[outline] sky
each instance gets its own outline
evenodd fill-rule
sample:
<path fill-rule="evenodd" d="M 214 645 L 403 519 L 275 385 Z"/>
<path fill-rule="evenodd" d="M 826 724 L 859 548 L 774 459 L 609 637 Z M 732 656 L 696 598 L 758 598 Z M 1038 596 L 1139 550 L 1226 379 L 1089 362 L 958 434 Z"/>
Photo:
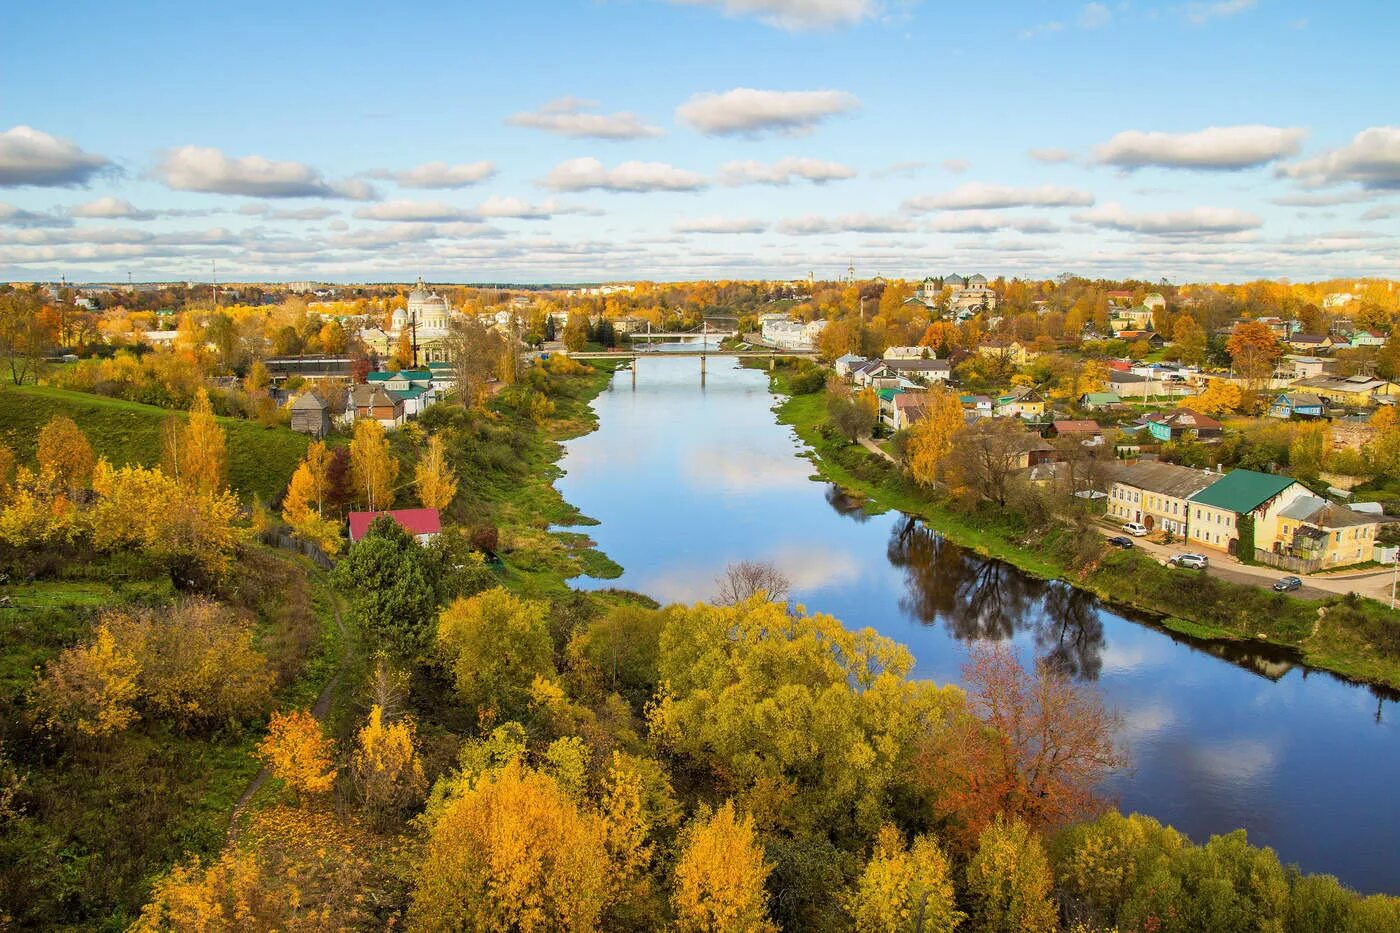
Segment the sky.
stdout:
<path fill-rule="evenodd" d="M 554 282 L 835 277 L 964 274 L 1240 281 L 1264 277 L 1302 281 L 1400 274 L 1400 5 L 1390 0 L 1183 0 L 991 0 L 519 0 L 515 2 L 143 3 L 12 3 L 0 17 L 10 41 L 0 62 L 0 280 L 139 281 L 320 281 Z"/>

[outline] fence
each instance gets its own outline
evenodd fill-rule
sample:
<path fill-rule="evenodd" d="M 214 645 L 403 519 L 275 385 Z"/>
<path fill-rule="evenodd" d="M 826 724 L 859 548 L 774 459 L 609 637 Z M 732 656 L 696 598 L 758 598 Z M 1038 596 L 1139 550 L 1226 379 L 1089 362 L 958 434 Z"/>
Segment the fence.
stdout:
<path fill-rule="evenodd" d="M 1297 574 L 1310 574 L 1322 569 L 1323 563 L 1321 559 L 1305 559 L 1296 557 L 1290 554 L 1279 553 L 1255 548 L 1255 562 L 1291 571 Z"/>
<path fill-rule="evenodd" d="M 258 534 L 259 540 L 267 545 L 304 554 L 320 567 L 327 570 L 333 569 L 334 564 L 330 557 L 315 543 L 298 538 L 285 530 L 275 529 Z"/>

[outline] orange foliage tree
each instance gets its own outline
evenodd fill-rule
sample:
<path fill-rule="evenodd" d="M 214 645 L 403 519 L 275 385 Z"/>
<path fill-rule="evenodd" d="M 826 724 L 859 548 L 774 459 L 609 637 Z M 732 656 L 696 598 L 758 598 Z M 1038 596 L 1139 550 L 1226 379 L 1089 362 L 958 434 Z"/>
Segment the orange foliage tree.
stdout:
<path fill-rule="evenodd" d="M 676 862 L 673 901 L 676 917 L 676 929 L 685 933 L 719 933 L 724 930 L 739 933 L 771 933 L 778 928 L 768 919 L 765 883 L 772 866 L 767 862 L 755 835 L 752 817 L 737 817 L 732 801 L 728 801 L 711 816 L 702 816 L 687 829 L 681 854 Z"/>
<path fill-rule="evenodd" d="M 37 445 L 37 457 L 41 477 L 56 489 L 65 490 L 75 490 L 85 488 L 90 482 L 95 464 L 95 457 L 87 437 L 70 418 L 60 415 L 52 418 L 40 432 Z"/>
<path fill-rule="evenodd" d="M 289 713 L 274 713 L 269 722 L 267 735 L 258 747 L 259 754 L 268 765 L 274 776 L 280 778 L 299 793 L 314 794 L 328 792 L 336 779 L 331 757 L 333 742 L 323 734 L 320 724 L 312 714 L 304 710 L 294 710 Z"/>
<path fill-rule="evenodd" d="M 116 639 L 105 624 L 97 628 L 93 643 L 67 649 L 47 665 L 44 674 L 34 687 L 35 708 L 44 724 L 51 730 L 72 732 L 81 736 L 104 737 L 123 731 L 139 718 L 134 704 L 138 696 L 137 678 L 140 672 L 140 664 L 136 658 L 119 647 Z"/>

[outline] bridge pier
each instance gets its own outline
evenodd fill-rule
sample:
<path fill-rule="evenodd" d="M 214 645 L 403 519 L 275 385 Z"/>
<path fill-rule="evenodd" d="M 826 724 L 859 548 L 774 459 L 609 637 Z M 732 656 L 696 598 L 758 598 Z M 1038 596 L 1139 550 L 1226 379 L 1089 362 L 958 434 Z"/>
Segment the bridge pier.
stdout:
<path fill-rule="evenodd" d="M 706 381 L 706 362 L 707 358 L 705 354 L 702 353 L 700 357 L 700 368 L 701 384 L 703 388 Z"/>
<path fill-rule="evenodd" d="M 637 371 L 639 360 L 638 356 L 634 355 L 631 364 L 631 377 L 632 387 L 635 391 L 637 376 Z"/>
<path fill-rule="evenodd" d="M 775 370 L 775 366 L 776 354 L 770 354 L 768 368 L 771 375 Z"/>

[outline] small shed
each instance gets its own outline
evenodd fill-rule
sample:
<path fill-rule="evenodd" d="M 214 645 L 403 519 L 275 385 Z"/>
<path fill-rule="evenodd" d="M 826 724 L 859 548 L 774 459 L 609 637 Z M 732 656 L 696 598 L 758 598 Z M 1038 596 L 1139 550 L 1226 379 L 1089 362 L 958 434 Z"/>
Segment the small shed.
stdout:
<path fill-rule="evenodd" d="M 312 391 L 307 391 L 296 398 L 291 404 L 291 428 L 295 431 L 308 434 L 319 439 L 324 437 L 330 432 L 330 415 L 328 403 Z"/>

